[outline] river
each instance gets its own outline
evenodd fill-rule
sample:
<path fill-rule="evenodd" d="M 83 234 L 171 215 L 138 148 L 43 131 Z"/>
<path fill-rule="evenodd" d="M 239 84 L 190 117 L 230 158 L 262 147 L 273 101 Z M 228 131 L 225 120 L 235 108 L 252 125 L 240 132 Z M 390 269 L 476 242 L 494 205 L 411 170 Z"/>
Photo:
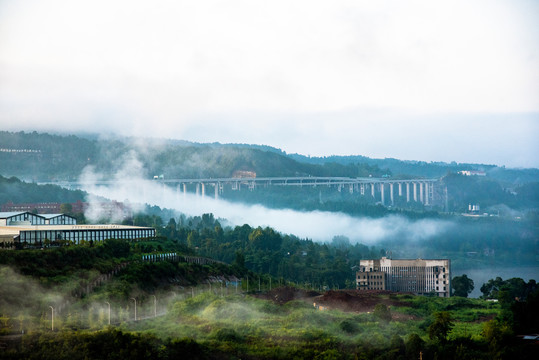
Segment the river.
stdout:
<path fill-rule="evenodd" d="M 452 277 L 458 276 L 465 274 L 474 281 L 474 289 L 468 297 L 479 298 L 482 294 L 480 290 L 481 286 L 489 280 L 497 277 L 501 277 L 504 280 L 516 277 L 517 278 L 521 278 L 527 282 L 531 279 L 539 280 L 539 266 L 528 266 L 524 267 L 502 267 L 484 268 L 454 269 L 453 272 Z"/>

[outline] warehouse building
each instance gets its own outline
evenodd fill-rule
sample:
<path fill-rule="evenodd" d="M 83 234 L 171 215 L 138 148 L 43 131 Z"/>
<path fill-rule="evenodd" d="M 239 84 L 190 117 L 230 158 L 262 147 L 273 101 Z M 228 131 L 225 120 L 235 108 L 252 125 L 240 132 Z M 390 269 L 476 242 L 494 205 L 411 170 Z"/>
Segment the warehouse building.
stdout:
<path fill-rule="evenodd" d="M 386 290 L 398 292 L 408 292 L 422 295 L 435 294 L 440 297 L 450 297 L 450 259 L 435 259 L 395 260 L 382 257 L 381 259 L 371 260 L 361 260 L 359 270 L 356 274 L 356 288 L 360 290 Z"/>
<path fill-rule="evenodd" d="M 81 244 L 87 242 L 97 242 L 109 239 L 121 239 L 132 240 L 150 238 L 155 237 L 155 229 L 147 227 L 126 226 L 120 225 L 38 225 L 36 226 L 0 226 L 0 242 L 7 244 L 20 244 L 25 246 L 38 247 L 50 244 L 65 244 L 68 242 L 72 244 Z"/>
<path fill-rule="evenodd" d="M 121 239 L 132 240 L 150 238 L 155 237 L 155 229 L 148 227 L 129 226 L 121 225 L 76 225 L 76 219 L 70 216 L 62 214 L 34 214 L 27 212 L 14 213 L 0 213 L 0 248 L 10 248 L 19 244 L 24 246 L 39 247 L 52 244 L 81 244 L 85 242 L 97 242 L 109 239 Z"/>

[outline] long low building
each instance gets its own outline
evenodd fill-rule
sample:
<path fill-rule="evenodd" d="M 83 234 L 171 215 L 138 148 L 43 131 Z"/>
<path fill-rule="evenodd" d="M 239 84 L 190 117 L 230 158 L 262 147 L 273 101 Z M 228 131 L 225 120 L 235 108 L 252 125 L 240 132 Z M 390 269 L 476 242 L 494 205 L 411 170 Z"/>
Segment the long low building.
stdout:
<path fill-rule="evenodd" d="M 119 225 L 24 225 L 16 226 L 0 226 L 0 242 L 7 244 L 24 244 L 30 246 L 42 246 L 48 243 L 52 243 L 62 241 L 68 241 L 74 244 L 80 244 L 89 241 L 99 242 L 108 239 L 128 239 L 132 240 L 150 238 L 155 237 L 155 228 Z"/>
<path fill-rule="evenodd" d="M 360 290 L 386 290 L 398 292 L 409 292 L 422 295 L 435 294 L 440 297 L 449 297 L 451 288 L 450 279 L 450 259 L 417 259 L 413 260 L 403 259 L 394 260 L 383 257 L 381 259 L 367 260 L 361 260 L 359 270 L 356 274 L 356 287 Z"/>

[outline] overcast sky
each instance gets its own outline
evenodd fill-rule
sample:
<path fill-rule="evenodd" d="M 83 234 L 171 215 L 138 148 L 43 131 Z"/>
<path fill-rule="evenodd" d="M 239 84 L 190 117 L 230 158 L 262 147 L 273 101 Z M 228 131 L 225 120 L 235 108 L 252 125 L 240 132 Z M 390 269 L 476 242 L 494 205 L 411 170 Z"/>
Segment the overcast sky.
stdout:
<path fill-rule="evenodd" d="M 308 155 L 352 154 L 432 161 L 478 162 L 516 167 L 539 167 L 539 2 L 534 0 L 360 1 L 283 1 L 77 0 L 0 0 L 0 130 L 79 131 L 182 139 L 200 142 L 232 142 L 265 144 Z"/>

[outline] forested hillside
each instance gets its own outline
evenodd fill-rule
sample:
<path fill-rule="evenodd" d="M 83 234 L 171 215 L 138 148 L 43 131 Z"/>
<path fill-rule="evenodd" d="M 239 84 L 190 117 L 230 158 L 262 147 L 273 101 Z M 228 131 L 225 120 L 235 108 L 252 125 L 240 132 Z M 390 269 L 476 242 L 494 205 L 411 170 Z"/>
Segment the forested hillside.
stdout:
<path fill-rule="evenodd" d="M 475 164 L 451 162 L 452 163 L 438 162 L 429 162 L 413 160 L 401 160 L 393 158 L 378 159 L 352 155 L 346 156 L 308 157 L 298 154 L 288 154 L 289 157 L 298 161 L 313 164 L 319 164 L 330 162 L 346 165 L 352 163 L 361 163 L 386 169 L 391 173 L 398 177 L 415 176 L 438 178 L 446 175 L 449 173 L 455 173 L 465 170 L 475 170 L 484 171 L 488 177 L 507 184 L 516 185 L 531 182 L 535 182 L 539 181 L 539 169 L 511 169 L 488 164 Z"/>
<path fill-rule="evenodd" d="M 17 203 L 59 202 L 62 203 L 71 203 L 84 200 L 87 194 L 83 191 L 77 190 L 70 190 L 54 185 L 40 185 L 33 183 L 24 182 L 15 177 L 7 178 L 0 175 L 0 205 L 10 202 Z"/>
<path fill-rule="evenodd" d="M 199 144 L 169 140 L 141 139 L 112 139 L 90 140 L 73 136 L 61 136 L 36 133 L 18 133 L 0 132 L 0 142 L 2 150 L 0 154 L 0 174 L 39 181 L 60 180 L 74 180 L 78 178 L 85 167 L 90 165 L 106 176 L 112 176 L 123 163 L 134 160 L 140 162 L 145 173 L 140 175 L 150 178 L 156 175 L 162 175 L 166 178 L 200 178 L 231 177 L 237 171 L 252 171 L 259 177 L 274 176 L 380 176 L 387 172 L 374 166 L 359 163 L 343 165 L 334 163 L 316 165 L 298 162 L 284 155 L 261 146 L 206 144 Z"/>
<path fill-rule="evenodd" d="M 91 165 L 106 173 L 113 173 L 119 162 L 135 156 L 147 171 L 149 176 L 164 174 L 168 178 L 228 177 L 238 170 L 246 170 L 256 172 L 257 176 L 347 176 L 354 177 L 391 175 L 402 177 L 412 176 L 429 177 L 438 177 L 464 170 L 481 170 L 486 172 L 488 177 L 514 186 L 520 184 L 539 180 L 539 169 L 511 169 L 483 164 L 467 164 L 415 161 L 404 161 L 396 159 L 373 159 L 363 156 L 343 156 L 309 157 L 297 154 L 288 154 L 271 146 L 238 144 L 201 144 L 176 140 L 132 138 L 121 138 L 97 139 L 93 137 L 80 137 L 72 135 L 54 135 L 34 132 L 30 133 L 20 132 L 16 133 L 0 131 L 0 174 L 38 180 L 63 179 L 77 178 L 84 166 Z"/>

